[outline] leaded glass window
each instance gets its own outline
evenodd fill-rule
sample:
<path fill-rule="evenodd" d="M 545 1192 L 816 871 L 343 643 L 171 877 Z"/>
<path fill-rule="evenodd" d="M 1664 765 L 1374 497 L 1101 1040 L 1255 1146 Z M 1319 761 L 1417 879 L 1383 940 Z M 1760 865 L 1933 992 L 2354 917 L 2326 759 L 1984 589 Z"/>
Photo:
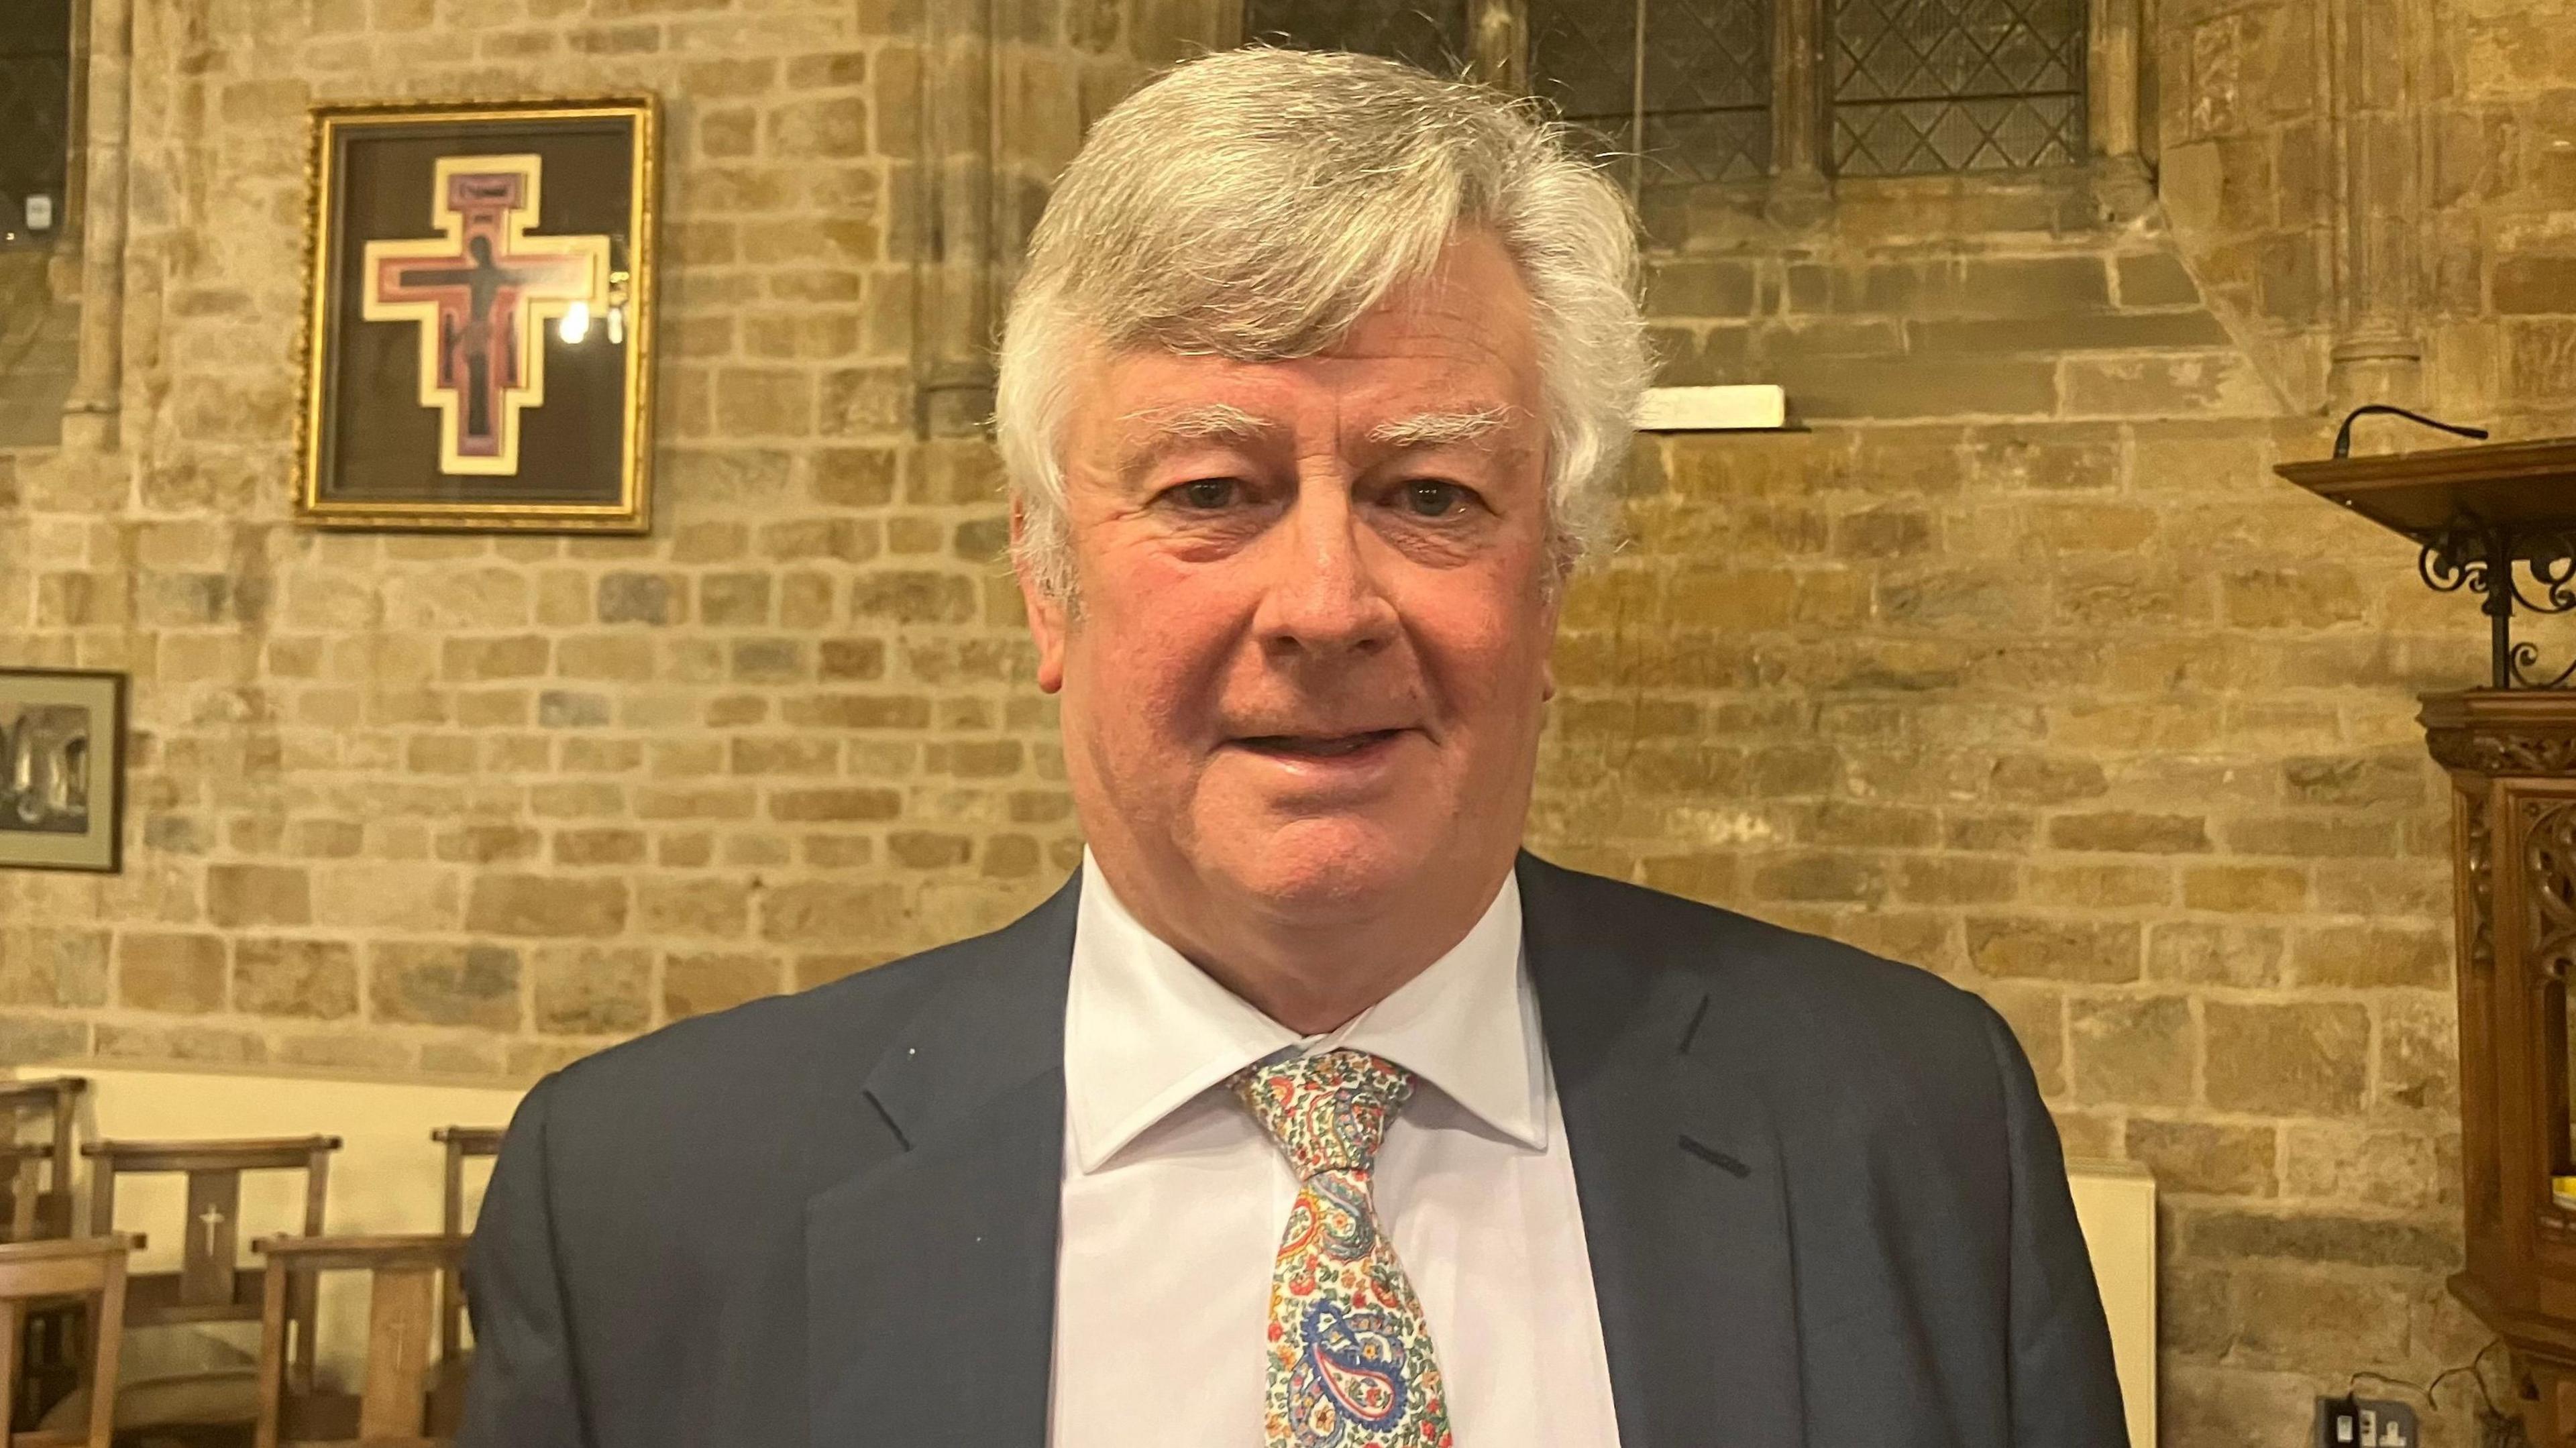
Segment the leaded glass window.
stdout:
<path fill-rule="evenodd" d="M 1448 0 L 1444 3 L 1392 3 L 1388 0 L 1245 0 L 1243 33 L 1247 40 L 1305 48 L 1343 50 L 1386 56 L 1444 76 L 1460 74 L 1469 51 L 1469 0 Z"/>
<path fill-rule="evenodd" d="M 1525 75 L 1528 88 L 1582 130 L 1640 191 L 1760 178 L 1773 168 L 1775 79 L 1789 88 L 1776 100 L 1800 117 L 1787 134 L 1781 164 L 1803 170 L 1820 151 L 1826 169 L 1857 177 L 2074 165 L 2086 159 L 2087 0 L 1410 0 L 1242 0 L 1246 39 L 1385 54 L 1446 75 L 1465 71 L 1472 56 L 1486 76 Z M 1822 76 L 1799 67 L 1774 75 L 1775 33 L 1816 48 Z"/>
<path fill-rule="evenodd" d="M 2067 165 L 2084 158 L 2086 11 L 2085 0 L 1827 0 L 1833 164 L 1844 175 L 1889 175 Z"/>
<path fill-rule="evenodd" d="M 0 245 L 46 239 L 62 230 L 69 155 L 69 128 L 71 0 L 0 0 L 8 9 L 6 21 L 0 21 Z"/>
<path fill-rule="evenodd" d="M 1743 179 L 1766 174 L 1771 158 L 1770 0 L 1526 0 L 1529 70 L 1532 91 L 1554 103 L 1565 119 L 1602 138 L 1610 152 L 1636 156 L 1639 182 L 1646 186 Z"/>

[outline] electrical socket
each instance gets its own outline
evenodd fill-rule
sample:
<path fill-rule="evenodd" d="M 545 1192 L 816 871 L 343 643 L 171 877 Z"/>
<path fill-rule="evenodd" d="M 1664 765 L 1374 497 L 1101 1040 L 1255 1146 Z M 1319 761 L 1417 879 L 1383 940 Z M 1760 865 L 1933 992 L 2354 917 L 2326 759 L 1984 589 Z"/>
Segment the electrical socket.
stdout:
<path fill-rule="evenodd" d="M 2412 1406 L 2396 1401 L 2351 1397 L 2318 1397 L 2312 1448 L 2419 1448 L 2418 1416 Z"/>

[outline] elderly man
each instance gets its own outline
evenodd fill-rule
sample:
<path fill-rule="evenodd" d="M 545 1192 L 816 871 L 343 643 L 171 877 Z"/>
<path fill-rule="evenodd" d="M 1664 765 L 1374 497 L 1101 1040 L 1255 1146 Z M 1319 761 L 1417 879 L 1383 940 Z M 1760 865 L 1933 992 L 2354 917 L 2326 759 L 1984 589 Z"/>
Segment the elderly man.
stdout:
<path fill-rule="evenodd" d="M 1562 587 L 1603 512 L 1644 370 L 1630 225 L 1618 195 L 1519 110 L 1385 61 L 1249 50 L 1184 65 L 1105 116 L 1051 199 L 1010 317 L 999 399 L 1019 572 L 1088 850 L 1077 876 L 1015 925 L 814 991 L 687 1023 L 568 1068 L 534 1090 L 511 1130 L 471 1259 L 477 1354 L 467 1445 L 955 1445 L 1567 1448 L 1895 1444 L 2099 1448 L 2125 1439 L 2106 1333 L 2051 1125 L 2022 1052 L 1991 1008 L 1927 974 L 1713 908 L 1552 866 L 1520 850 Z"/>

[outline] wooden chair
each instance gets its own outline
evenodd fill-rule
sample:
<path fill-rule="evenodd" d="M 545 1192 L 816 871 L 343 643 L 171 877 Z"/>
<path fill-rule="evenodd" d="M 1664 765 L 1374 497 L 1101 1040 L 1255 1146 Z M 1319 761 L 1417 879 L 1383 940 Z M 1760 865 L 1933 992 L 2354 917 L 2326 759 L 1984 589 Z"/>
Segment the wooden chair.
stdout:
<path fill-rule="evenodd" d="M 43 1428 L 26 1427 L 6 1394 L 0 1394 L 0 1443 L 15 1448 L 34 1448 L 38 1445 L 84 1445 L 88 1448 L 111 1448 L 117 1397 L 116 1389 L 129 1252 L 145 1244 L 140 1235 L 0 1244 L 0 1374 L 0 1379 L 14 1379 L 21 1359 L 22 1327 L 32 1307 L 66 1297 L 80 1298 L 94 1327 L 84 1358 L 83 1381 L 95 1391 L 79 1395 L 87 1410 L 75 1423 Z"/>
<path fill-rule="evenodd" d="M 0 1117 L 7 1125 L 0 1133 L 0 1158 L 8 1174 L 0 1201 L 0 1241 L 15 1242 L 65 1238 L 71 1235 L 74 1143 L 78 1103 L 88 1086 L 86 1078 L 72 1076 L 0 1083 Z M 41 1137 L 33 1140 L 19 1139 L 31 1115 L 40 1115 Z"/>
<path fill-rule="evenodd" d="M 89 1084 L 85 1077 L 70 1076 L 0 1083 L 0 1244 L 65 1239 L 72 1235 L 74 1145 L 78 1104 Z M 4 1380 L 18 1421 L 37 1423 L 48 1409 L 78 1388 L 86 1329 L 83 1300 L 76 1298 L 49 1304 L 32 1304 L 18 1314 L 19 1346 L 14 1372 Z"/>
<path fill-rule="evenodd" d="M 458 1268 L 466 1238 L 444 1234 L 364 1237 L 274 1237 L 254 1244 L 269 1260 L 265 1273 L 259 1406 L 254 1448 L 326 1444 L 344 1448 L 432 1448 L 447 1441 L 461 1408 L 432 1377 L 440 1281 Z M 289 1363 L 312 1358 L 311 1323 L 294 1321 L 289 1300 L 313 1301 L 316 1276 L 330 1271 L 364 1271 L 370 1274 L 367 1351 L 360 1391 L 355 1394 L 295 1387 Z"/>
<path fill-rule="evenodd" d="M 132 1274 L 127 1285 L 125 1324 L 130 1329 L 263 1319 L 263 1266 L 241 1266 L 237 1233 L 241 1180 L 244 1172 L 293 1170 L 305 1172 L 303 1235 L 318 1236 L 323 1226 L 331 1155 L 342 1144 L 337 1136 L 164 1142 L 101 1141 L 82 1148 L 93 1161 L 91 1224 L 99 1236 L 113 1231 L 119 1179 L 136 1174 L 182 1173 L 187 1181 L 180 1270 Z M 257 1381 L 247 1370 L 222 1368 L 128 1383 L 117 1415 L 120 1431 L 253 1422 L 257 1409 Z M 314 1369 L 312 1350 L 316 1306 L 308 1286 L 289 1303 L 289 1314 L 302 1330 L 292 1371 L 299 1387 L 309 1387 Z"/>
<path fill-rule="evenodd" d="M 13 1312 L 19 1341 L 6 1382 L 14 1419 L 29 1424 L 41 1422 L 53 1406 L 80 1388 L 82 1365 L 86 1360 L 87 1299 L 76 1295 L 45 1302 L 30 1302 Z M 32 1206 L 37 1194 L 30 1184 L 35 1176 L 34 1161 L 41 1161 L 51 1147 L 37 1143 L 0 1148 L 0 1160 L 20 1169 L 17 1206 Z M 43 1238 L 32 1236 L 0 1238 L 13 1243 L 66 1239 L 56 1234 Z"/>
<path fill-rule="evenodd" d="M 470 1224 L 465 1221 L 464 1170 L 467 1159 L 496 1157 L 504 1134 L 502 1128 L 450 1126 L 432 1130 L 432 1140 L 444 1146 L 443 1231 L 450 1237 L 462 1237 L 470 1234 Z M 441 1277 L 440 1339 L 442 1363 L 461 1363 L 465 1354 L 462 1340 L 465 1311 L 461 1272 L 449 1271 Z"/>

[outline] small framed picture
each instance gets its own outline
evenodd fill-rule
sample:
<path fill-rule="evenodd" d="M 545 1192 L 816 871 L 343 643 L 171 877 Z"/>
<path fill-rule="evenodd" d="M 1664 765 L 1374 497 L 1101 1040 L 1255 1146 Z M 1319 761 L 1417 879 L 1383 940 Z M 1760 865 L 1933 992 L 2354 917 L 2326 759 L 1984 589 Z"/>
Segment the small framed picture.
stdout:
<path fill-rule="evenodd" d="M 309 279 L 295 511 L 306 524 L 344 528 L 641 533 L 648 530 L 656 177 L 656 102 L 640 96 L 576 101 L 321 106 L 313 112 Z"/>
<path fill-rule="evenodd" d="M 126 675 L 108 672 L 0 669 L 0 868 L 37 868 L 115 872 L 120 866 Z"/>

